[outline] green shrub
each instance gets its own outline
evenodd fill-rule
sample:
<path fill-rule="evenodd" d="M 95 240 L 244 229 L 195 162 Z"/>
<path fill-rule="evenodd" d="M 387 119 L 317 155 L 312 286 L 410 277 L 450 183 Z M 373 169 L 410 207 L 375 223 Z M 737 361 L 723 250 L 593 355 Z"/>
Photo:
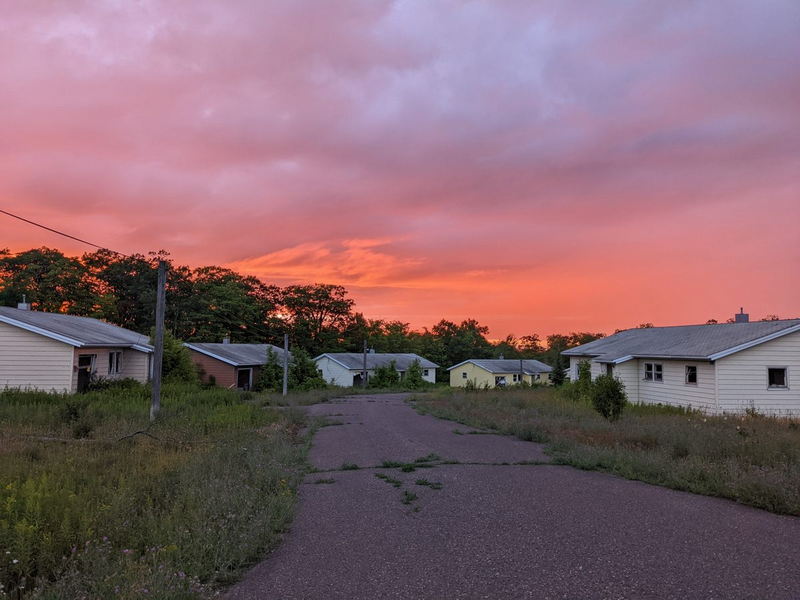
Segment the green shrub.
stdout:
<path fill-rule="evenodd" d="M 400 379 L 399 373 L 396 369 L 396 365 L 395 361 L 391 361 L 388 365 L 384 365 L 376 368 L 372 376 L 369 380 L 369 387 L 374 388 L 380 388 L 384 389 L 396 387 L 398 386 Z"/>
<path fill-rule="evenodd" d="M 419 360 L 415 359 L 411 364 L 407 370 L 403 382 L 403 387 L 410 389 L 421 389 L 427 384 L 423 377 L 423 370 Z"/>
<path fill-rule="evenodd" d="M 589 388 L 589 394 L 593 408 L 609 421 L 615 421 L 620 417 L 627 402 L 627 399 L 622 382 L 611 375 L 603 375 L 596 378 Z"/>

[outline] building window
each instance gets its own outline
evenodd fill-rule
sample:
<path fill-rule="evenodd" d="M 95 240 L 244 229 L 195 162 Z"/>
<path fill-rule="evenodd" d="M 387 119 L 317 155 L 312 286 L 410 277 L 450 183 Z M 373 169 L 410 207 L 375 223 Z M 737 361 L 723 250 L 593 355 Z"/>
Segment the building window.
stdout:
<path fill-rule="evenodd" d="M 663 382 L 663 365 L 654 363 L 645 363 L 644 380 L 649 381 Z"/>
<path fill-rule="evenodd" d="M 695 366 L 687 365 L 685 369 L 685 384 L 697 384 L 697 367 Z"/>
<path fill-rule="evenodd" d="M 423 376 L 425 377 L 429 376 L 429 371 L 428 369 L 424 369 L 423 372 Z"/>
<path fill-rule="evenodd" d="M 518 383 L 520 380 L 520 375 L 518 374 L 512 374 L 512 380 L 514 383 Z"/>
<path fill-rule="evenodd" d="M 767 369 L 768 381 L 768 388 L 775 389 L 788 388 L 787 368 L 783 367 L 771 367 Z"/>
<path fill-rule="evenodd" d="M 467 379 L 468 375 L 467 376 L 467 372 L 462 372 L 462 379 Z"/>
<path fill-rule="evenodd" d="M 108 374 L 117 374 L 121 373 L 121 367 L 122 351 L 114 351 L 109 353 L 108 358 L 109 358 L 108 367 Z"/>
<path fill-rule="evenodd" d="M 495 379 L 495 385 L 501 387 L 506 386 L 507 382 L 505 376 L 496 376 Z"/>

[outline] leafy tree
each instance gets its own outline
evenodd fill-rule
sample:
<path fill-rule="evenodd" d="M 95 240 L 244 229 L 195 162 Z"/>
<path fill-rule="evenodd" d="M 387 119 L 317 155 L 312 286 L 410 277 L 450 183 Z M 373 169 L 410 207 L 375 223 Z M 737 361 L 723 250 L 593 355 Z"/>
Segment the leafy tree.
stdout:
<path fill-rule="evenodd" d="M 580 397 L 584 398 L 588 396 L 592 384 L 591 371 L 591 363 L 587 360 L 581 360 L 578 364 L 578 375 L 576 384 L 576 388 Z"/>
<path fill-rule="evenodd" d="M 564 384 L 566 378 L 564 372 L 567 367 L 566 360 L 561 354 L 558 354 L 555 361 L 551 375 L 551 380 L 554 385 L 559 386 Z"/>
<path fill-rule="evenodd" d="M 191 330 L 186 333 L 190 340 L 220 341 L 229 334 L 232 342 L 265 342 L 265 315 L 272 307 L 269 300 L 270 295 L 267 287 L 255 277 L 245 277 L 229 269 L 218 267 L 201 267 L 192 272 L 192 295 L 184 307 L 183 320 L 191 324 Z"/>
<path fill-rule="evenodd" d="M 619 419 L 627 402 L 627 398 L 624 390 L 624 386 L 620 380 L 610 375 L 601 375 L 594 380 L 589 389 L 589 393 L 592 405 L 597 412 L 610 421 L 614 421 Z"/>
<path fill-rule="evenodd" d="M 642 329 L 650 328 L 654 328 L 654 324 L 650 322 L 645 322 L 647 323 L 641 323 L 636 327 Z"/>
<path fill-rule="evenodd" d="M 169 381 L 198 382 L 199 378 L 197 369 L 191 358 L 189 350 L 176 338 L 169 331 L 165 331 L 164 337 L 164 341 L 162 369 L 162 376 L 164 380 Z M 155 335 L 151 332 L 151 344 Z"/>
<path fill-rule="evenodd" d="M 91 316 L 96 312 L 96 297 L 88 280 L 85 266 L 76 258 L 67 257 L 58 250 L 44 247 L 14 254 L 4 250 L 0 253 L 0 297 L 4 304 L 14 306 L 25 297 L 35 310 Z"/>
<path fill-rule="evenodd" d="M 283 365 L 277 354 L 269 347 L 267 354 L 267 359 L 265 365 L 260 369 L 259 376 L 256 383 L 256 391 L 280 391 L 283 387 Z"/>
<path fill-rule="evenodd" d="M 780 316 L 773 314 L 769 314 L 760 320 L 763 321 L 776 321 L 781 319 Z"/>
<path fill-rule="evenodd" d="M 526 358 L 532 358 L 541 354 L 545 350 L 537 333 L 523 336 L 520 338 L 517 346 L 519 350 L 524 356 Z"/>
<path fill-rule="evenodd" d="M 378 388 L 391 388 L 395 387 L 399 384 L 400 378 L 399 372 L 396 369 L 396 365 L 395 361 L 391 361 L 389 364 L 380 366 L 375 369 L 372 376 L 369 380 L 369 387 Z"/>
<path fill-rule="evenodd" d="M 402 383 L 403 383 L 403 387 L 410 389 L 421 389 L 427 384 L 423 377 L 423 369 L 419 360 L 415 359 L 408 368 Z"/>
<path fill-rule="evenodd" d="M 296 347 L 292 352 L 292 358 L 289 369 L 288 378 L 289 387 L 293 389 L 303 390 L 320 389 L 326 387 L 327 385 L 316 365 L 307 352 L 300 347 Z"/>
<path fill-rule="evenodd" d="M 706 324 L 709 325 L 714 324 L 718 324 L 718 322 L 717 320 L 712 318 L 712 319 L 707 320 Z"/>
<path fill-rule="evenodd" d="M 285 312 L 296 342 L 313 355 L 329 350 L 334 350 L 338 348 L 345 330 L 351 317 L 351 310 L 354 303 L 344 286 L 323 284 L 287 286 L 281 295 L 281 305 Z"/>

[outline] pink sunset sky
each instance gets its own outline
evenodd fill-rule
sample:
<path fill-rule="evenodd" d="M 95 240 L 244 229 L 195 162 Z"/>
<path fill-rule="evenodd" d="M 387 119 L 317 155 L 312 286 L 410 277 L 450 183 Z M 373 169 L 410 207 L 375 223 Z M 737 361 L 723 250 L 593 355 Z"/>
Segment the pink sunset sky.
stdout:
<path fill-rule="evenodd" d="M 648 321 L 663 325 L 725 320 L 742 306 L 754 316 L 800 317 L 800 1 L 620 2 L 397 0 L 114 2 L 28 0 L 4 5 L 0 28 L 0 207 L 126 253 L 165 249 L 182 265 L 221 264 L 275 283 L 325 282 L 345 285 L 367 317 L 406 320 L 416 327 L 471 317 L 490 327 L 492 337 L 583 330 L 610 331 Z M 16 250 L 45 245 L 76 255 L 90 249 L 0 215 L 0 246 Z"/>

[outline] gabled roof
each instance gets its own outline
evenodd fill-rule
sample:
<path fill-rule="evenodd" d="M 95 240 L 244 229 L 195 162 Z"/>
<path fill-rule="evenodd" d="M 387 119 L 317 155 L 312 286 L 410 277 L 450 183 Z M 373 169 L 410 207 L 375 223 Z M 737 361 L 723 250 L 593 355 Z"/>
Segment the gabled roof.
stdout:
<path fill-rule="evenodd" d="M 673 359 L 716 360 L 725 356 L 800 330 L 800 319 L 722 324 L 631 329 L 561 352 L 567 356 L 590 356 L 599 362 L 621 363 L 634 358 L 656 358 Z"/>
<path fill-rule="evenodd" d="M 278 363 L 283 367 L 283 360 L 284 352 L 282 348 L 269 344 L 218 343 L 184 343 L 185 347 L 236 367 L 264 365 L 267 360 L 268 349 L 272 349 Z M 289 355 L 291 361 L 291 352 Z"/>
<path fill-rule="evenodd" d="M 147 336 L 135 332 L 97 319 L 65 314 L 25 310 L 9 307 L 0 307 L 0 322 L 16 327 L 77 347 L 126 347 L 149 353 L 153 351 Z"/>
<path fill-rule="evenodd" d="M 448 371 L 456 368 L 467 363 L 471 363 L 493 374 L 518 374 L 520 371 L 520 359 L 469 359 L 449 368 Z M 531 359 L 522 359 L 522 366 L 523 373 L 529 375 L 535 374 L 548 373 L 552 371 L 552 367 L 540 361 Z"/>
<path fill-rule="evenodd" d="M 412 353 L 367 353 L 367 370 L 373 370 L 379 367 L 389 365 L 393 360 L 395 363 L 395 369 L 399 372 L 405 372 L 415 360 L 419 361 L 421 367 L 427 369 L 438 368 L 438 365 L 424 358 Z M 363 353 L 325 353 L 313 359 L 318 362 L 322 357 L 327 357 L 345 368 L 349 370 L 360 371 L 363 369 L 364 359 Z"/>

